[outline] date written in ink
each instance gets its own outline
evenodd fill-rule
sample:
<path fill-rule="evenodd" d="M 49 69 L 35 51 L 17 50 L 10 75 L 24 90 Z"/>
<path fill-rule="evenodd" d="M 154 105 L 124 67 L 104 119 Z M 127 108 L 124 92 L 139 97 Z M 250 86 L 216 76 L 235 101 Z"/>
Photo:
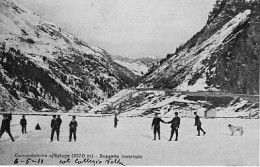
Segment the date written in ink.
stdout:
<path fill-rule="evenodd" d="M 21 159 L 17 158 L 14 160 L 14 164 L 43 164 L 44 159 L 43 161 L 43 159 L 36 159 L 28 158 L 24 160 L 25 159 Z"/>

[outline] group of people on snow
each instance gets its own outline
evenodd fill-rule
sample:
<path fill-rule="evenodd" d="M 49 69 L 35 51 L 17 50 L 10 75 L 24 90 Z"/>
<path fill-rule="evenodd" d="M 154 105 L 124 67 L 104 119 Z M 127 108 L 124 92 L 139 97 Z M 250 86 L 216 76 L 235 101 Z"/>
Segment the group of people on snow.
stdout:
<path fill-rule="evenodd" d="M 60 129 L 62 121 L 59 114 L 56 118 L 56 115 L 53 115 L 53 118 L 51 122 L 51 130 L 52 128 L 51 135 L 51 143 L 53 140 L 53 138 L 56 131 L 57 141 L 59 141 L 59 139 Z M 72 116 L 72 119 L 70 123 L 69 124 L 69 141 L 70 143 L 73 135 L 74 141 L 76 141 L 76 133 L 77 127 L 78 125 L 76 119 L 75 121 L 76 117 L 77 116 Z"/>
<path fill-rule="evenodd" d="M 180 126 L 180 117 L 178 116 L 178 112 L 175 112 L 175 116 L 171 121 L 167 122 L 158 117 L 158 113 L 155 113 L 155 116 L 152 122 L 151 128 L 153 129 L 154 135 L 154 140 L 156 140 L 156 134 L 158 134 L 158 138 L 160 141 L 160 122 L 166 123 L 167 124 L 171 124 L 171 133 L 169 141 L 171 141 L 174 134 L 175 132 L 176 136 L 175 141 L 179 140 L 178 139 L 178 130 Z M 197 126 L 198 135 L 196 136 L 200 136 L 200 131 L 204 132 L 203 133 L 204 136 L 206 133 L 202 128 L 201 126 L 202 124 L 200 120 L 200 118 L 197 114 L 197 112 L 194 112 L 195 118 L 195 122 L 194 126 Z"/>
<path fill-rule="evenodd" d="M 10 124 L 12 119 L 12 115 L 11 113 L 9 114 L 3 114 L 3 118 L 1 127 L 0 132 L 0 139 L 4 132 L 5 132 L 8 134 L 13 142 L 15 141 L 11 133 L 10 128 Z M 54 135 L 56 132 L 57 140 L 58 142 L 59 140 L 60 129 L 62 121 L 59 114 L 56 118 L 56 115 L 53 115 L 53 118 L 51 122 L 51 142 L 53 141 Z M 69 137 L 69 141 L 70 143 L 73 135 L 74 141 L 76 141 L 76 132 L 78 124 L 77 125 L 76 117 L 72 115 L 72 119 L 69 125 L 69 132 L 70 132 Z M 20 123 L 22 130 L 22 134 L 26 134 L 27 133 L 26 129 L 27 123 L 27 119 L 26 121 L 25 115 L 23 115 L 21 121 L 20 119 Z M 40 126 L 38 123 L 35 128 L 35 130 L 41 130 Z"/>
<path fill-rule="evenodd" d="M 154 140 L 156 140 L 156 134 L 158 134 L 158 138 L 160 141 L 160 122 L 166 123 L 167 124 L 171 124 L 171 132 L 169 141 L 171 141 L 173 137 L 174 134 L 176 134 L 175 141 L 179 140 L 178 139 L 178 130 L 180 126 L 180 122 L 181 120 L 179 116 L 178 117 L 178 112 L 175 112 L 175 116 L 171 121 L 167 122 L 158 117 L 158 113 L 155 113 L 155 116 L 152 122 L 152 126 L 151 127 L 153 130 L 154 136 Z M 58 141 L 59 141 L 60 129 L 62 122 L 62 118 L 61 120 L 60 115 L 53 115 L 53 119 L 51 121 L 51 142 L 53 141 L 54 135 L 56 132 L 57 140 Z M 3 114 L 3 118 L 2 123 L 0 134 L 0 139 L 4 132 L 8 134 L 13 142 L 15 141 L 11 133 L 10 128 L 10 123 L 12 119 L 12 115 L 11 113 L 9 114 Z M 71 142 L 73 136 L 74 141 L 76 141 L 76 133 L 78 124 L 75 116 L 72 116 L 72 120 L 69 124 L 69 142 Z M 200 118 L 197 114 L 197 112 L 194 112 L 195 118 L 195 122 L 194 126 L 197 126 L 198 135 L 196 136 L 200 136 L 200 131 L 202 131 L 204 136 L 207 133 L 202 129 L 201 124 Z M 22 128 L 22 134 L 26 134 L 26 131 L 27 121 L 24 114 L 21 120 L 20 119 L 20 124 Z M 114 128 L 117 128 L 118 121 L 119 121 L 116 114 L 115 113 L 114 122 Z M 41 130 L 40 126 L 38 123 L 35 128 L 35 130 Z"/>

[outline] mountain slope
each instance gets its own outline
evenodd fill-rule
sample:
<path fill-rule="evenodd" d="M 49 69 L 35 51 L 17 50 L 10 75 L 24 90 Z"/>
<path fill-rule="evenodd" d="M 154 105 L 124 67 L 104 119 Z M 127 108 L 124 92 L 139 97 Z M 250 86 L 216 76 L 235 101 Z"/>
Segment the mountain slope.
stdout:
<path fill-rule="evenodd" d="M 17 107 L 18 109 L 20 102 L 25 103 L 24 107 L 30 105 L 32 110 L 38 110 L 49 109 L 56 110 L 60 109 L 65 110 L 69 110 L 78 105 L 85 106 L 85 111 L 98 104 L 108 97 L 110 97 L 123 88 L 125 88 L 132 84 L 136 78 L 134 74 L 126 68 L 112 61 L 110 55 L 104 50 L 100 48 L 91 46 L 71 34 L 65 32 L 55 25 L 42 20 L 39 16 L 24 7 L 13 0 L 1 0 L 0 5 L 0 77 L 0 84 L 1 90 L 5 91 L 5 95 L 0 94 L 0 99 L 9 102 L 10 98 L 18 100 Z M 14 106 L 8 103 L 5 108 L 10 109 Z M 0 107 L 4 108 L 2 103 Z"/>
<path fill-rule="evenodd" d="M 234 93 L 251 94 L 259 94 L 259 61 L 260 49 L 259 45 L 260 41 L 260 36 L 259 32 L 260 28 L 260 1 L 218 0 L 213 10 L 210 14 L 206 25 L 201 31 L 196 34 L 183 46 L 177 49 L 176 53 L 166 57 L 168 58 L 160 65 L 159 65 L 147 74 L 140 84 L 138 88 L 166 88 L 193 91 L 205 91 L 209 90 L 220 91 L 226 91 Z"/>
<path fill-rule="evenodd" d="M 127 57 L 115 56 L 114 55 L 110 57 L 112 57 L 113 61 L 125 67 L 131 71 L 135 74 L 139 76 L 141 76 L 146 73 L 147 73 L 149 68 L 158 60 L 156 59 L 155 59 L 147 57 L 135 59 L 125 58 Z"/>

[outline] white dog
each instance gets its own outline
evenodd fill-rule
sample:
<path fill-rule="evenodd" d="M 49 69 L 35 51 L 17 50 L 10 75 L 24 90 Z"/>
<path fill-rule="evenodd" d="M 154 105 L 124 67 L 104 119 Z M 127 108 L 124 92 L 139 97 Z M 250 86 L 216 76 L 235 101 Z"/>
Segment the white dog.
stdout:
<path fill-rule="evenodd" d="M 231 135 L 232 137 L 235 131 L 239 131 L 241 136 L 242 135 L 243 135 L 244 130 L 243 129 L 241 126 L 234 126 L 230 124 L 228 126 L 231 132 Z"/>

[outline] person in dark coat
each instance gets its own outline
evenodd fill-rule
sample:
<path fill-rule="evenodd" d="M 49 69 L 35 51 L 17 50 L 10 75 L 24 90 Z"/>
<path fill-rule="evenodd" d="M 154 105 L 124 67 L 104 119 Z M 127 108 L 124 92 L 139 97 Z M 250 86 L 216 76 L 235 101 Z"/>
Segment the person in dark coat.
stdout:
<path fill-rule="evenodd" d="M 62 121 L 62 118 L 61 120 L 60 115 L 56 116 L 58 117 L 57 120 L 58 126 L 57 135 L 59 139 L 60 129 Z"/>
<path fill-rule="evenodd" d="M 204 132 L 203 133 L 204 136 L 206 133 L 202 128 L 201 126 L 202 124 L 200 120 L 200 118 L 197 114 L 197 112 L 194 112 L 195 118 L 195 122 L 194 126 L 197 126 L 198 135 L 196 136 L 200 136 L 200 131 Z"/>
<path fill-rule="evenodd" d="M 35 128 L 35 130 L 41 130 L 40 125 L 38 123 Z"/>
<path fill-rule="evenodd" d="M 71 142 L 72 136 L 73 134 L 74 138 L 74 141 L 76 141 L 76 132 L 78 124 L 77 123 L 75 119 L 77 117 L 73 116 L 72 115 L 72 120 L 69 125 L 69 129 L 70 133 L 69 138 L 69 142 Z"/>
<path fill-rule="evenodd" d="M 20 124 L 22 128 L 22 134 L 26 134 L 26 132 L 27 120 L 25 119 L 25 115 L 23 115 L 21 121 L 20 119 Z"/>
<path fill-rule="evenodd" d="M 178 112 L 175 112 L 175 117 L 170 121 L 166 123 L 171 123 L 171 135 L 169 141 L 171 141 L 174 134 L 175 132 L 176 136 L 175 141 L 179 140 L 178 139 L 178 131 L 180 124 L 180 118 L 178 116 Z"/>
<path fill-rule="evenodd" d="M 8 114 L 7 115 L 8 118 L 11 122 L 12 118 L 12 113 L 10 113 Z"/>
<path fill-rule="evenodd" d="M 117 115 L 115 113 L 114 122 L 114 128 L 117 128 L 117 125 L 119 120 L 117 119 Z"/>
<path fill-rule="evenodd" d="M 4 113 L 1 127 L 0 135 L 0 139 L 4 132 L 6 132 L 8 134 L 13 142 L 15 141 L 10 131 L 10 122 L 12 118 L 12 116 L 10 113 L 9 115 L 5 114 Z"/>
<path fill-rule="evenodd" d="M 53 118 L 51 122 L 51 130 L 52 128 L 51 135 L 51 143 L 53 141 L 54 133 L 56 132 L 57 137 L 57 141 L 59 141 L 59 124 L 57 120 L 56 115 L 53 115 Z"/>
<path fill-rule="evenodd" d="M 154 140 L 156 140 L 156 133 L 158 133 L 158 137 L 160 141 L 160 122 L 166 123 L 164 122 L 166 121 L 164 121 L 160 118 L 158 117 L 158 113 L 155 113 L 155 116 L 152 122 L 151 128 L 153 129 L 154 135 Z"/>

